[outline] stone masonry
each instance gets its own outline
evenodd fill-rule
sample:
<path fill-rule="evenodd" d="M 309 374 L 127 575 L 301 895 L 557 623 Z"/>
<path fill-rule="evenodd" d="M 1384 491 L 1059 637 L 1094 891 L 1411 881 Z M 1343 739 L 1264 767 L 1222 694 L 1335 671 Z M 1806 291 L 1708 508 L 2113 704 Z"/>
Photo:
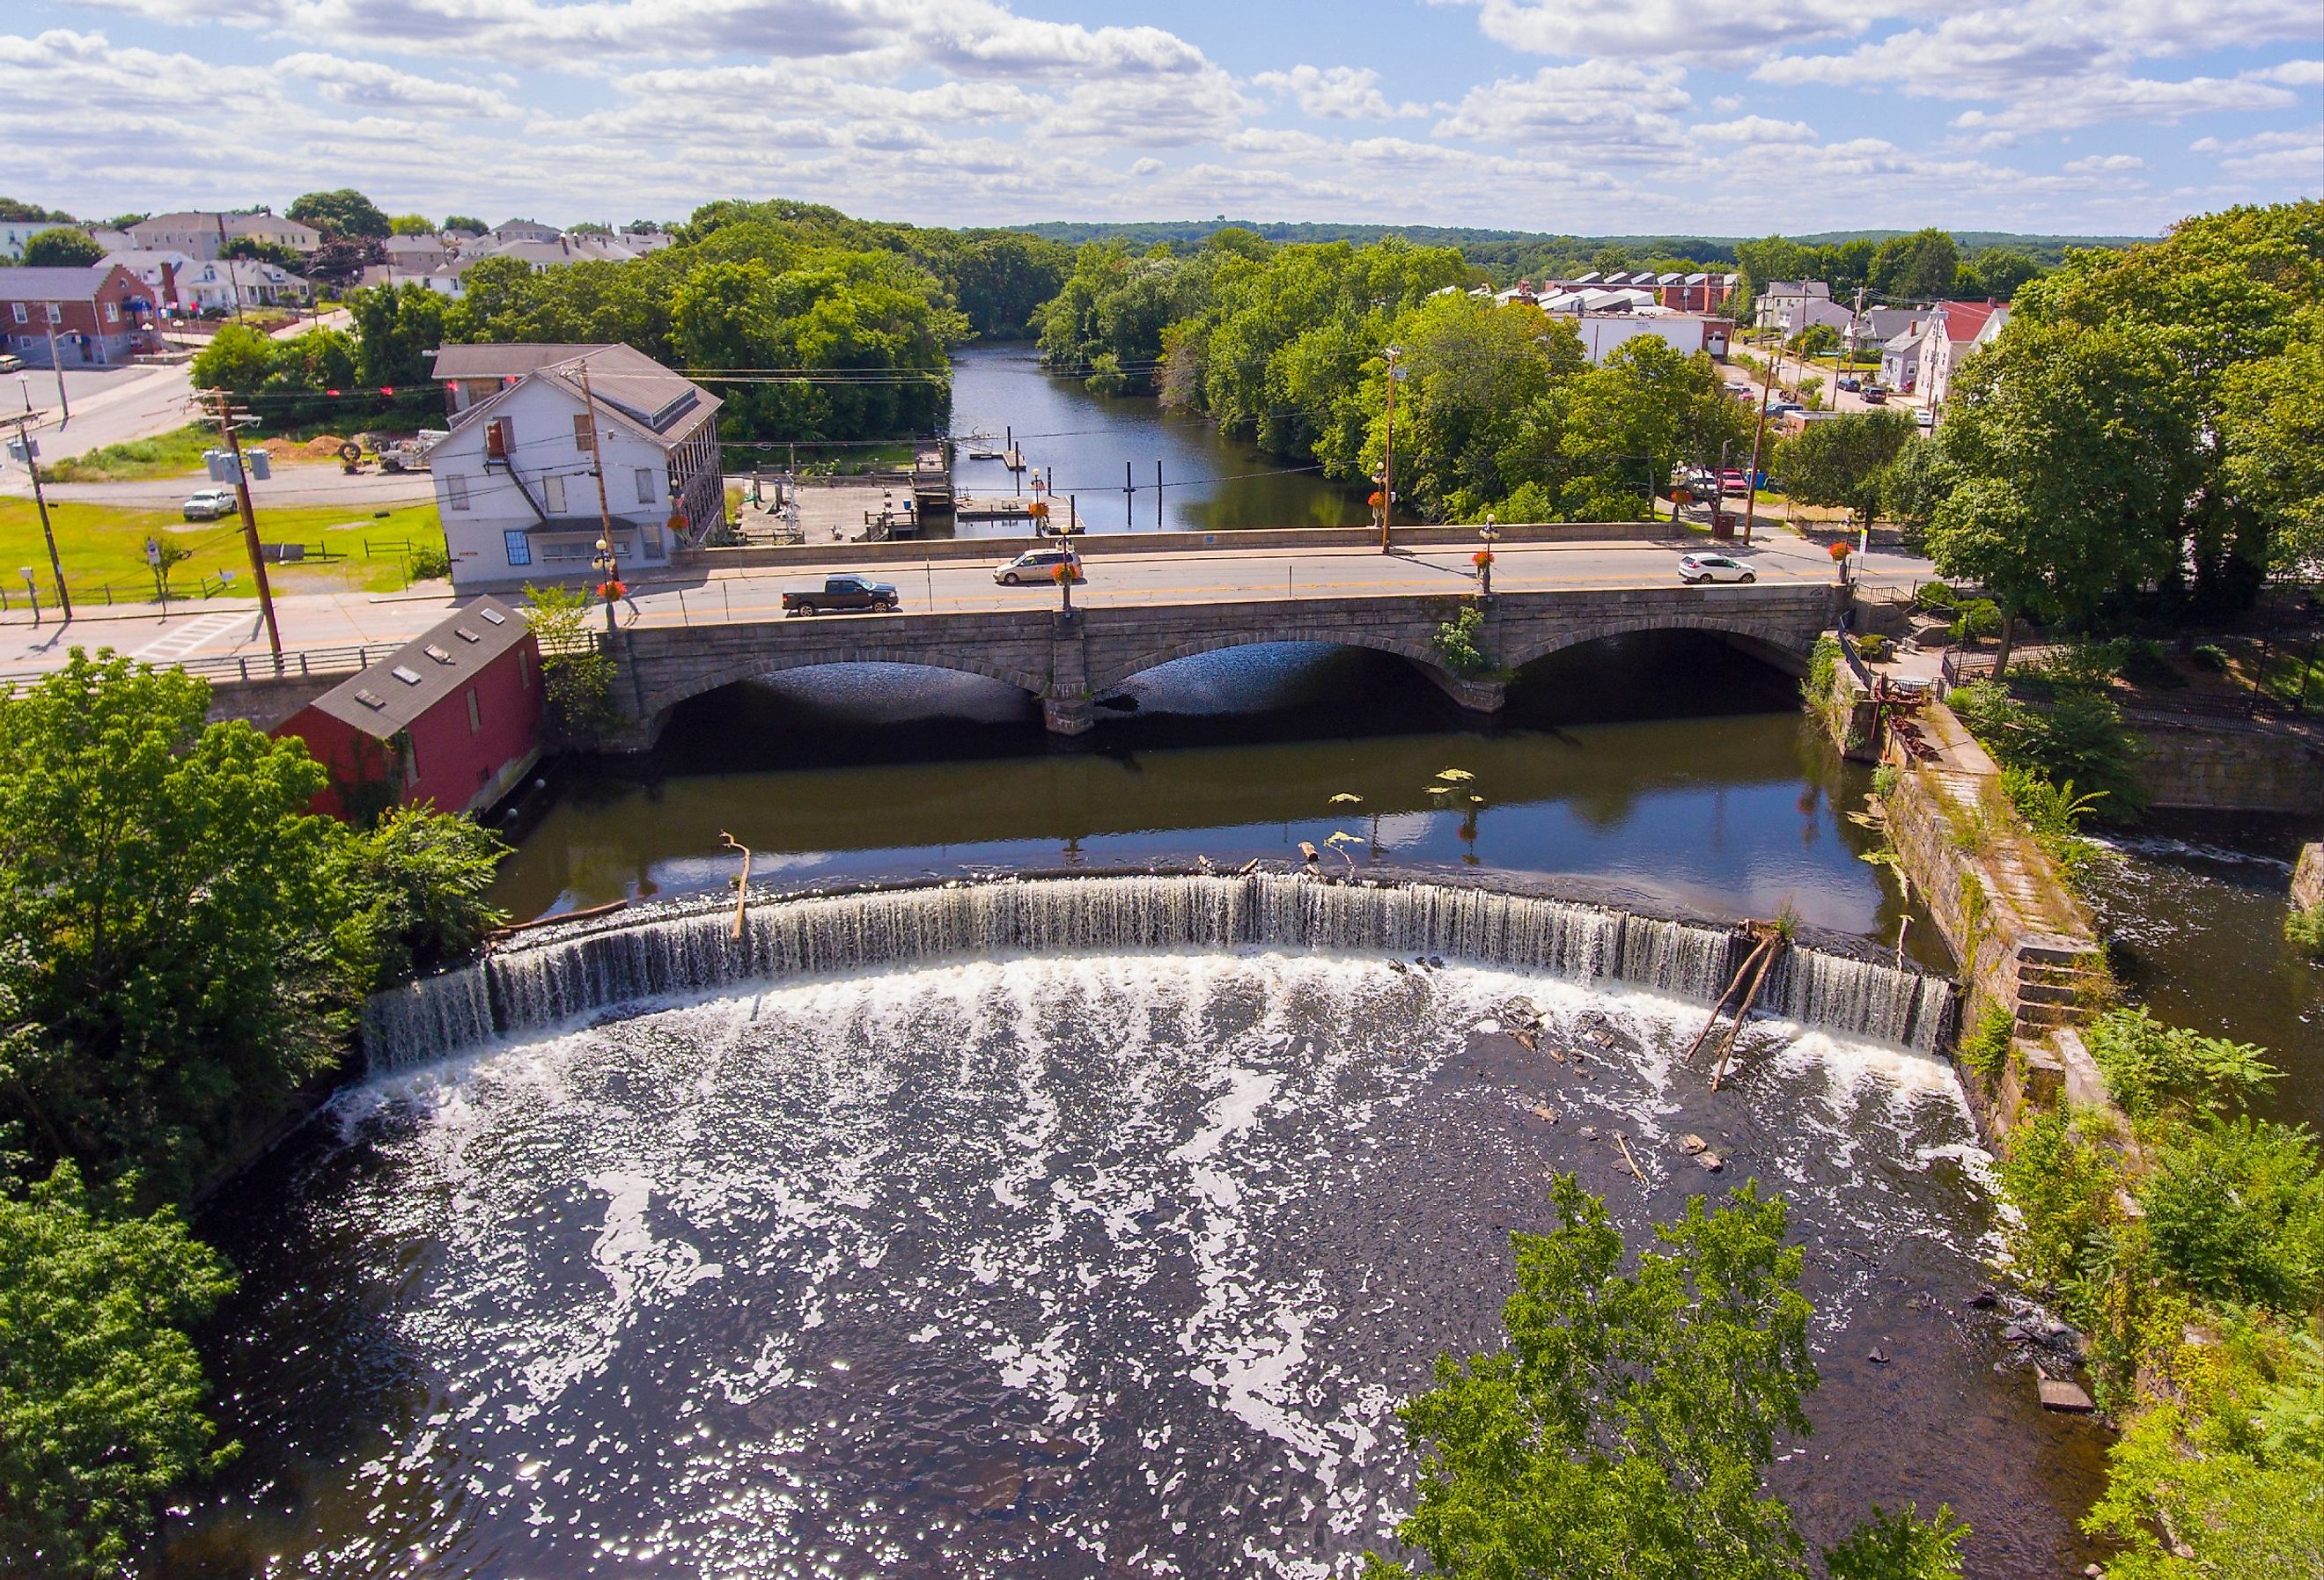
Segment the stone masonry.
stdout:
<path fill-rule="evenodd" d="M 1410 661 L 1463 707 L 1490 713 L 1504 706 L 1508 675 L 1534 658 L 1601 637 L 1660 628 L 1718 633 L 1757 656 L 1801 673 L 1814 638 L 1836 617 L 1838 588 L 1793 584 L 1512 593 L 1483 600 L 1445 594 L 1084 607 L 1068 614 L 1055 606 L 983 614 L 831 616 L 627 630 L 616 640 L 617 698 L 628 723 L 614 746 L 643 751 L 657 738 L 669 710 L 681 701 L 729 684 L 790 669 L 848 661 L 917 664 L 978 674 L 1019 688 L 1040 700 L 1049 729 L 1071 736 L 1093 727 L 1093 699 L 1158 664 L 1208 651 L 1268 642 L 1323 642 L 1391 651 Z M 1432 641 L 1440 625 L 1472 604 L 1485 612 L 1482 648 L 1494 669 L 1467 679 L 1445 670 Z"/>

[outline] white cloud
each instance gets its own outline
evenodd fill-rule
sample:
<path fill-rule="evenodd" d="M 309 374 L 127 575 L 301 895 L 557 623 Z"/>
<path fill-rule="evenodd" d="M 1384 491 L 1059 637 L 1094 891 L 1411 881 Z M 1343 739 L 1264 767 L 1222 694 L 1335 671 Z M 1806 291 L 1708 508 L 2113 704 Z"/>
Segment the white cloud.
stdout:
<path fill-rule="evenodd" d="M 1873 20 L 1906 8 L 1889 0 L 1630 0 L 1628 4 L 1591 5 L 1583 0 L 1436 0 L 1447 4 L 1476 4 L 1486 36 L 1516 49 L 1545 54 L 1644 60 L 1731 66 L 1738 56 L 1753 57 L 1783 46 L 1859 35 Z"/>
<path fill-rule="evenodd" d="M 2062 166 L 2064 171 L 2073 174 L 2098 175 L 2125 174 L 2144 169 L 2145 162 L 2143 158 L 2126 154 L 2089 155 L 2069 162 Z"/>
<path fill-rule="evenodd" d="M 2310 124 L 2301 127 L 2266 131 L 2236 138 L 2204 137 L 2191 143 L 2190 152 L 2216 157 L 2220 172 L 2247 183 L 2282 184 L 2290 190 L 2312 199 L 2324 189 L 2324 125 Z"/>
<path fill-rule="evenodd" d="M 1471 90 L 1434 129 L 1438 137 L 1514 143 L 1534 155 L 1572 153 L 1600 159 L 1642 160 L 1674 152 L 1683 144 L 1679 124 L 1666 112 L 1689 107 L 1692 101 L 1683 84 L 1686 72 L 1675 66 L 1645 66 L 1609 60 L 1591 60 L 1575 66 L 1542 68 L 1530 78 L 1503 79 Z"/>
<path fill-rule="evenodd" d="M 1263 71 L 1251 78 L 1253 85 L 1290 97 L 1303 114 L 1320 119 L 1388 119 L 1426 114 L 1426 106 L 1414 104 L 1392 106 L 1379 88 L 1377 70 L 1340 66 L 1322 69 L 1301 63 L 1286 71 Z"/>
<path fill-rule="evenodd" d="M 1755 115 L 1726 122 L 1694 125 L 1690 130 L 1698 137 L 1719 142 L 1759 143 L 1813 142 L 1817 135 L 1813 128 L 1803 122 L 1777 120 Z"/>
<path fill-rule="evenodd" d="M 421 111 L 441 111 L 497 118 L 516 115 L 515 107 L 503 94 L 466 85 L 440 81 L 400 71 L 381 63 L 320 53 L 299 53 L 281 58 L 272 64 L 277 73 L 314 85 L 321 97 L 332 102 L 361 108 Z"/>
<path fill-rule="evenodd" d="M 2294 60 L 2248 73 L 2250 77 L 2295 87 L 2324 87 L 2324 60 Z"/>

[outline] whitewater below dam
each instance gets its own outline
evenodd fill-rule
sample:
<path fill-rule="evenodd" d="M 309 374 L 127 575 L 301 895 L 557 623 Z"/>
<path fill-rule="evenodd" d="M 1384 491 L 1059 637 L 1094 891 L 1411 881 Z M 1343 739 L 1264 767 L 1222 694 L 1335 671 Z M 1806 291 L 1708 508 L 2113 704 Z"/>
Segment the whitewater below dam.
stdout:
<path fill-rule="evenodd" d="M 226 1494 L 172 1531 L 174 1573 L 242 1556 L 283 1575 L 1353 1575 L 1408 1507 L 1415 1461 L 1394 1414 L 1441 1353 L 1493 1344 L 1509 1280 L 1509 1232 L 1546 1229 L 1551 1174 L 1576 1170 L 1636 1240 L 1696 1194 L 1752 1178 L 1790 1201 L 1828 1354 L 1875 1310 L 1897 1356 L 1990 1391 L 1986 1363 L 1895 1325 L 1974 1282 L 1990 1213 L 1981 1152 L 1950 1066 L 1912 1040 L 1945 984 L 1864 961 L 1803 956 L 1779 999 L 1902 1032 L 1885 1039 L 1771 1018 L 1745 1031 L 1723 1091 L 1681 1060 L 1726 972 L 1726 932 L 1480 890 L 1342 886 L 1256 876 L 955 886 L 755 905 L 742 941 L 714 910 L 520 945 L 476 975 L 383 1007 L 379 1061 L 254 1188 L 275 1205 L 228 1247 L 249 1272 L 222 1379 L 247 1455 Z M 1880 1440 L 1915 1408 L 1839 1378 L 1816 1401 L 1822 1434 L 1786 1451 L 1794 1472 Z M 1932 1445 L 1903 1478 L 1928 1501 L 1988 1467 L 2009 1414 L 1994 1403 L 1979 1428 Z M 1267 939 L 1282 932 L 1468 938 L 1460 957 Z M 1838 1473 L 1815 1479 L 1894 1498 L 1895 1474 Z M 1727 1160 L 1714 1178 L 1679 1143 L 1692 1132 Z"/>

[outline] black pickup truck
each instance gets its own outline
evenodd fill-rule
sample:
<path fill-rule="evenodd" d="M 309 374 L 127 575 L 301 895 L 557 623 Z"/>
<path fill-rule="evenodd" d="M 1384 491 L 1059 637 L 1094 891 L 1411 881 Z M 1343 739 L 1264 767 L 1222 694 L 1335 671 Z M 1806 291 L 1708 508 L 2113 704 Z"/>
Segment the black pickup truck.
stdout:
<path fill-rule="evenodd" d="M 787 591 L 782 596 L 782 606 L 786 616 L 841 613 L 894 612 L 901 605 L 898 590 L 893 585 L 872 582 L 858 574 L 829 577 L 821 590 Z"/>

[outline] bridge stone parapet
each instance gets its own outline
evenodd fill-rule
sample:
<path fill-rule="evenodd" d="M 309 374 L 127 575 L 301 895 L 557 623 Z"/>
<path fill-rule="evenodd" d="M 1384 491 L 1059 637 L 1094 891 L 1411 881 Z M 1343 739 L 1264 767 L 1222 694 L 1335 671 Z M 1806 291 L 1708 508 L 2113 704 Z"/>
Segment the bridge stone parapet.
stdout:
<path fill-rule="evenodd" d="M 1391 652 L 1412 663 L 1462 707 L 1489 713 L 1503 705 L 1508 674 L 1532 660 L 1582 642 L 1643 630 L 1699 630 L 1726 635 L 1761 657 L 1803 672 L 1812 641 L 1835 620 L 1840 592 L 1825 584 L 1507 592 L 1485 601 L 1458 593 L 1082 606 L 1069 613 L 1054 606 L 983 613 L 835 616 L 632 629 L 616 638 L 617 698 L 627 717 L 614 748 L 640 750 L 650 745 L 670 707 L 733 682 L 799 668 L 840 663 L 881 662 L 920 665 L 982 675 L 1017 687 L 1039 701 L 1051 731 L 1074 735 L 1093 726 L 1095 700 L 1139 673 L 1172 661 L 1230 648 L 1285 642 L 1330 642 Z M 1482 643 L 1493 672 L 1463 678 L 1446 669 L 1432 640 L 1442 624 L 1470 605 L 1485 612 Z"/>

